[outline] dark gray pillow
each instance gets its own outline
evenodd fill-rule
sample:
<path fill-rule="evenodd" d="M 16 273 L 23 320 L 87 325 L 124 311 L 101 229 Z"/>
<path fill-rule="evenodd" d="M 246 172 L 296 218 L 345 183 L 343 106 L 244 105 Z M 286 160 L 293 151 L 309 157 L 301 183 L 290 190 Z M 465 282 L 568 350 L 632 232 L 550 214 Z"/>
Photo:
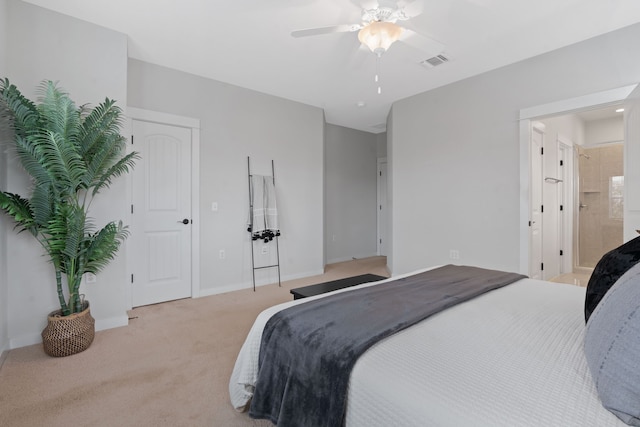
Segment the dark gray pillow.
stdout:
<path fill-rule="evenodd" d="M 626 423 L 633 426 L 640 426 L 640 264 L 636 264 L 623 275 L 609 290 L 593 312 L 586 326 L 584 345 L 585 356 L 599 396 L 605 408 L 613 413 Z"/>
<path fill-rule="evenodd" d="M 605 254 L 596 265 L 588 283 L 587 288 L 585 302 L 585 321 L 588 321 L 589 317 L 600 301 L 614 283 L 629 269 L 640 261 L 640 236 L 629 241 Z"/>

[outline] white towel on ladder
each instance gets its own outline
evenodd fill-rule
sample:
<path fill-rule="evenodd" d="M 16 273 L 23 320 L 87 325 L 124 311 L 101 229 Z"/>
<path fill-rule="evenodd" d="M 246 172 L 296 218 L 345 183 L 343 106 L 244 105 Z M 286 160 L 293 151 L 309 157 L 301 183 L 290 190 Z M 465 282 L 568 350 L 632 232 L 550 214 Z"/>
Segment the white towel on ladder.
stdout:
<path fill-rule="evenodd" d="M 264 183 L 264 203 L 266 215 L 265 214 L 266 229 L 270 230 L 275 232 L 279 230 L 278 225 L 278 215 L 276 201 L 275 185 L 272 177 L 266 176 L 263 181 Z"/>
<path fill-rule="evenodd" d="M 275 188 L 272 176 L 255 175 L 251 175 L 251 193 L 253 210 L 252 211 L 252 220 L 251 229 L 254 234 L 270 230 L 274 232 L 278 231 L 278 215 L 277 210 Z"/>

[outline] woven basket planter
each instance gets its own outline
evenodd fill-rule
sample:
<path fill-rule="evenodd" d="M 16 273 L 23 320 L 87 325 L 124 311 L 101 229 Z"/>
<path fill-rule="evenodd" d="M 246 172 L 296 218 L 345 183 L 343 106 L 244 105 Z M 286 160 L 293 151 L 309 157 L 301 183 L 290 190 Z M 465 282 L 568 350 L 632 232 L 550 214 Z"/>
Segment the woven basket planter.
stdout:
<path fill-rule="evenodd" d="M 72 314 L 68 316 L 61 316 L 61 311 L 57 310 L 49 314 L 48 319 L 48 324 L 42 332 L 43 345 L 45 353 L 50 356 L 57 357 L 62 357 L 72 355 L 83 351 L 87 349 L 93 341 L 95 333 L 95 319 L 90 315 L 89 303 L 85 301 L 85 309 L 81 312 Z"/>

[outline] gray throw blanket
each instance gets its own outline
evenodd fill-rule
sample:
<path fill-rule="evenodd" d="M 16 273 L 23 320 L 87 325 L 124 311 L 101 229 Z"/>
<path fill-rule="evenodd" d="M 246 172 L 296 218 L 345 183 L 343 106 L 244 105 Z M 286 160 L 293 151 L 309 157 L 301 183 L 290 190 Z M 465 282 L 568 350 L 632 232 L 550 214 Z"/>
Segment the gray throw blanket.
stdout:
<path fill-rule="evenodd" d="M 522 275 L 473 267 L 448 265 L 430 271 L 369 287 L 348 291 L 294 306 L 276 313 L 265 325 L 260 349 L 258 377 L 249 412 L 250 417 L 268 419 L 280 427 L 342 426 L 350 373 L 358 357 L 379 340 L 417 323 L 433 314 L 487 292 L 526 277 Z"/>

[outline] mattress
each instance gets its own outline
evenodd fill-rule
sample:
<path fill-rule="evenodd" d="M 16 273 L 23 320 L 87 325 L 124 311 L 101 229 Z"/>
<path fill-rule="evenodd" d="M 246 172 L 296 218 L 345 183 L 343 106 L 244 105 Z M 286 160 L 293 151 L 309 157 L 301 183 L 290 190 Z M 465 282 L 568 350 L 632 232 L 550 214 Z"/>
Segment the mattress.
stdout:
<path fill-rule="evenodd" d="M 583 312 L 585 288 L 530 279 L 524 279 L 453 307 L 378 343 L 364 353 L 355 365 L 350 378 L 345 425 L 351 427 L 368 426 L 535 426 L 626 426 L 601 405 L 583 354 L 584 321 Z M 262 329 L 272 314 L 293 304 L 304 303 L 311 299 L 302 299 L 271 307 L 260 314 L 249 333 L 236 362 L 229 385 L 231 402 L 237 410 L 244 410 L 249 403 L 257 376 L 258 359 Z M 375 286 L 381 281 L 358 286 Z M 349 288 L 335 292 L 348 292 L 354 288 Z"/>

